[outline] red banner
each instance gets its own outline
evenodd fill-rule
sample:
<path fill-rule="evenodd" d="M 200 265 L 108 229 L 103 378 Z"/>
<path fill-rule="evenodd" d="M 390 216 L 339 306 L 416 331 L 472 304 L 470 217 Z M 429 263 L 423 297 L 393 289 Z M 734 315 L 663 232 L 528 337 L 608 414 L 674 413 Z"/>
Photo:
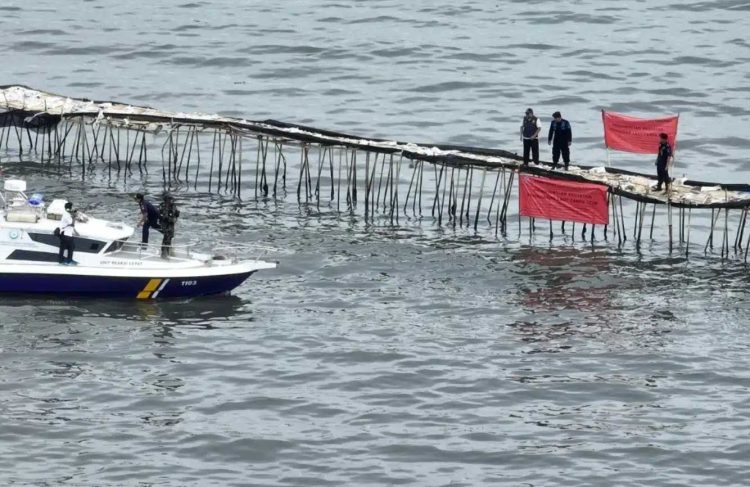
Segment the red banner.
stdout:
<path fill-rule="evenodd" d="M 669 142 L 675 151 L 678 121 L 679 116 L 673 116 L 655 119 L 644 119 L 611 112 L 602 111 L 604 129 L 605 145 L 611 149 L 637 153 L 654 154 L 658 153 L 660 141 L 659 134 L 663 132 L 669 136 Z"/>
<path fill-rule="evenodd" d="M 608 224 L 609 220 L 607 197 L 607 187 L 602 185 L 554 179 L 525 175 L 521 175 L 519 179 L 520 187 L 520 214 L 524 216 L 550 220 L 569 221 L 594 224 Z"/>

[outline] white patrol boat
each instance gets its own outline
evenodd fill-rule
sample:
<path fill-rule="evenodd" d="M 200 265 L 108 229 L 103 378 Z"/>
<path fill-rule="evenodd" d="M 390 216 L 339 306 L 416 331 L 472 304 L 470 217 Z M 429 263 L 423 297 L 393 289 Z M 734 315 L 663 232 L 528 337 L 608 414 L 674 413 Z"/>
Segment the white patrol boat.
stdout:
<path fill-rule="evenodd" d="M 66 200 L 55 199 L 47 206 L 40 195 L 26 196 L 26 183 L 22 180 L 5 180 L 1 195 L 3 208 L 0 217 L 0 293 L 96 296 L 147 299 L 200 296 L 228 292 L 237 287 L 256 271 L 275 268 L 277 263 L 263 261 L 256 255 L 260 247 L 223 244 L 213 248 L 211 254 L 194 252 L 191 246 L 173 246 L 167 259 L 160 258 L 160 245 L 146 246 L 136 242 L 127 242 L 134 232 L 134 227 L 86 216 L 80 212 L 75 215 L 74 258 L 76 265 L 63 265 L 58 262 L 59 238 L 54 230 L 59 227 Z M 224 255 L 216 255 L 216 251 L 228 252 Z"/>

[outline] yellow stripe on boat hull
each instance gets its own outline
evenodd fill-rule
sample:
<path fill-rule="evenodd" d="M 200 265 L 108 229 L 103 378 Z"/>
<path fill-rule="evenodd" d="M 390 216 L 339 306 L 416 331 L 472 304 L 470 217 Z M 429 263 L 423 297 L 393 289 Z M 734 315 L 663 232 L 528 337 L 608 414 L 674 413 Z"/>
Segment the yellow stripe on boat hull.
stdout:
<path fill-rule="evenodd" d="M 151 295 L 152 292 L 156 290 L 162 281 L 162 279 L 150 279 L 142 291 L 137 294 L 137 299 L 148 299 Z"/>

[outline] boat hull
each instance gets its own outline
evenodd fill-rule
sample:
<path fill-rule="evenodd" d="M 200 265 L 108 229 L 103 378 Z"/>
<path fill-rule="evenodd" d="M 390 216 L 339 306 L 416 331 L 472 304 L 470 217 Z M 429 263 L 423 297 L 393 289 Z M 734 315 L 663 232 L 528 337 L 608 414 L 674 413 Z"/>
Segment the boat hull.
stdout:
<path fill-rule="evenodd" d="M 0 273 L 0 293 L 9 294 L 27 294 L 81 296 L 147 299 L 196 297 L 230 292 L 244 282 L 254 271 L 236 274 L 179 278 L 155 277 L 125 277 L 51 274 L 37 273 L 32 274 Z"/>
<path fill-rule="evenodd" d="M 195 297 L 225 293 L 232 291 L 258 270 L 273 269 L 277 264 L 260 261 L 246 261 L 212 266 L 207 265 L 177 268 L 131 268 L 115 267 L 105 268 L 94 266 L 73 266 L 54 264 L 0 264 L 0 294 L 48 295 L 57 296 L 90 296 L 94 297 L 150 299 Z"/>

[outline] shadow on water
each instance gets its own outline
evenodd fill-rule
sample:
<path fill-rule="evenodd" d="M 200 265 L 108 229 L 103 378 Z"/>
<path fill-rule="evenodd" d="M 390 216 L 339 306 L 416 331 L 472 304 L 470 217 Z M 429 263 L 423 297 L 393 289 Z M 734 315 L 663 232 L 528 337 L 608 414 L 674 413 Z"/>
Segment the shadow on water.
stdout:
<path fill-rule="evenodd" d="M 600 345 L 617 350 L 663 349 L 674 332 L 689 333 L 685 326 L 697 316 L 719 315 L 732 312 L 725 303 L 735 303 L 736 296 L 745 297 L 750 287 L 747 266 L 740 262 L 705 258 L 689 260 L 662 252 L 644 255 L 631 250 L 625 251 L 571 247 L 541 248 L 523 247 L 512 252 L 513 274 L 519 285 L 511 300 L 523 310 L 523 316 L 507 324 L 521 341 L 527 345 L 525 353 L 557 353 Z"/>
<path fill-rule="evenodd" d="M 530 340 L 573 334 L 600 336 L 604 333 L 641 332 L 649 333 L 651 324 L 674 321 L 674 316 L 667 307 L 656 304 L 654 316 L 639 312 L 639 308 L 647 298 L 640 300 L 635 297 L 649 287 L 656 296 L 670 286 L 669 280 L 661 278 L 660 258 L 645 262 L 635 253 L 618 254 L 604 249 L 597 250 L 572 248 L 562 248 L 551 251 L 526 248 L 518 251 L 514 256 L 514 261 L 523 263 L 521 268 L 528 284 L 518 296 L 518 302 L 536 320 L 525 320 L 516 324 L 518 328 L 528 334 Z M 537 327 L 537 321 L 553 325 Z M 683 272 L 677 265 L 673 272 Z"/>
<path fill-rule="evenodd" d="M 13 315 L 14 311 L 33 310 L 34 316 L 58 316 L 62 322 L 68 316 L 88 319 L 93 318 L 101 318 L 143 323 L 163 323 L 176 326 L 185 325 L 211 328 L 217 323 L 248 314 L 249 301 L 234 295 L 223 295 L 177 300 L 166 300 L 160 301 L 125 299 L 68 298 L 34 297 L 12 295 L 3 297 L 0 309 Z"/>
<path fill-rule="evenodd" d="M 228 328 L 240 328 L 249 325 L 253 320 L 250 301 L 236 296 L 223 295 L 206 298 L 195 298 L 188 300 L 157 301 L 76 299 L 53 299 L 18 297 L 5 297 L 0 304 L 0 315 L 6 317 L 0 327 L 0 334 L 5 351 L 18 352 L 30 351 L 55 354 L 86 353 L 102 347 L 109 347 L 114 354 L 133 355 L 134 350 L 148 351 L 158 358 L 173 359 L 172 347 L 179 344 L 182 333 L 189 335 Z"/>

